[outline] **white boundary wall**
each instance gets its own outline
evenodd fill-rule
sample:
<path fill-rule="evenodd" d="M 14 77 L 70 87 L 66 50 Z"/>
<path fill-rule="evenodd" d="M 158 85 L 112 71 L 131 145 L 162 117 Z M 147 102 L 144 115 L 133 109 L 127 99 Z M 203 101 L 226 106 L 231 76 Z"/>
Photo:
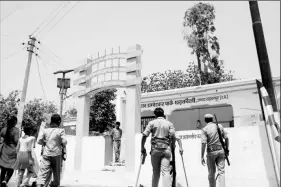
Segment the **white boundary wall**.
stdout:
<path fill-rule="evenodd" d="M 277 185 L 274 171 L 273 164 L 266 133 L 264 125 L 260 123 L 260 125 L 236 128 L 226 129 L 229 134 L 230 144 L 230 166 L 226 166 L 226 187 L 276 187 Z M 193 187 L 199 187 L 208 186 L 208 175 L 207 166 L 201 166 L 201 138 L 195 138 L 193 139 L 184 139 L 182 140 L 184 152 L 184 159 L 189 185 Z M 142 168 L 140 180 L 140 184 L 149 185 L 151 180 L 152 172 L 150 157 L 148 153 L 145 164 Z M 175 152 L 176 156 L 177 182 L 182 186 L 186 186 L 181 158 L 178 151 L 178 145 Z M 141 133 L 136 136 L 136 154 L 140 156 Z M 200 130 L 193 131 L 182 131 L 178 133 L 182 135 L 201 134 Z M 146 143 L 147 152 L 150 152 L 149 138 L 147 144 Z M 139 156 L 135 158 L 139 160 Z"/>
<path fill-rule="evenodd" d="M 142 103 L 148 103 L 156 99 L 160 101 L 167 99 L 173 99 L 180 100 L 183 98 L 194 96 L 203 97 L 207 95 L 218 95 L 229 94 L 228 103 L 232 104 L 234 112 L 235 127 L 226 129 L 229 134 L 230 142 L 230 157 L 231 167 L 226 166 L 226 178 L 228 187 L 277 187 L 273 166 L 272 159 L 265 128 L 264 122 L 259 120 L 259 116 L 260 112 L 248 110 L 241 110 L 241 108 L 253 108 L 260 109 L 258 95 L 254 93 L 257 89 L 254 80 L 246 81 L 244 80 L 226 84 L 226 83 L 210 85 L 204 87 L 191 89 L 192 88 L 142 95 Z M 112 160 L 112 145 L 109 137 L 83 137 L 82 140 L 83 149 L 81 167 L 81 171 L 91 171 L 100 170 Z M 184 158 L 189 184 L 191 187 L 197 187 L 208 186 L 207 167 L 202 167 L 200 161 L 201 145 L 199 137 L 193 138 L 183 138 Z M 67 149 L 68 155 L 65 169 L 69 171 L 74 171 L 75 136 L 71 137 L 67 137 L 68 141 Z M 140 181 L 143 184 L 149 184 L 151 180 L 152 171 L 151 167 L 150 156 L 148 155 L 146 162 L 142 169 Z M 180 158 L 177 149 L 176 152 L 178 180 L 181 185 L 185 187 L 183 172 Z M 140 148 L 141 134 L 137 133 L 135 137 L 135 150 L 135 157 L 136 161 L 135 168 L 138 166 L 140 157 Z M 180 134 L 183 135 L 200 134 L 200 131 L 197 130 L 193 131 L 181 131 Z M 280 77 L 274 79 L 276 90 L 280 89 Z M 147 151 L 149 152 L 150 148 L 149 138 L 146 144 Z M 171 111 L 176 108 L 172 108 L 164 111 Z M 121 114 L 122 118 L 124 119 L 124 113 Z M 180 107 L 184 108 L 187 106 L 181 105 Z M 40 146 L 37 147 L 39 153 Z"/>

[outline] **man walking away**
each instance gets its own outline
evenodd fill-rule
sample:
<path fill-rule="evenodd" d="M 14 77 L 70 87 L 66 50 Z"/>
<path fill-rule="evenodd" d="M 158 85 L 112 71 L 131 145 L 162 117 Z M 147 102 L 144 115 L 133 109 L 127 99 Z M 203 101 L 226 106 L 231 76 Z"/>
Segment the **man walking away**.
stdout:
<path fill-rule="evenodd" d="M 152 133 L 151 142 L 151 161 L 153 169 L 152 183 L 152 187 L 158 187 L 160 175 L 160 171 L 162 173 L 163 187 L 171 187 L 170 165 L 171 155 L 171 151 L 170 142 L 171 138 L 175 138 L 175 129 L 172 123 L 164 118 L 164 110 L 161 108 L 155 108 L 154 112 L 156 119 L 149 122 L 143 134 L 141 145 L 141 150 L 142 154 L 146 154 L 145 143 L 148 136 Z M 181 144 L 179 144 L 180 148 L 181 155 L 183 151 L 182 149 Z"/>
<path fill-rule="evenodd" d="M 216 178 L 215 180 L 216 167 L 218 170 L 218 177 L 220 185 L 220 187 L 225 187 L 225 154 L 229 154 L 224 152 L 222 145 L 220 141 L 218 131 L 217 124 L 214 123 L 213 122 L 213 115 L 209 114 L 207 114 L 203 117 L 205 117 L 205 121 L 207 124 L 202 130 L 202 134 L 201 139 L 202 143 L 201 152 L 201 159 L 203 167 L 205 165 L 205 161 L 204 156 L 206 146 L 207 144 L 207 163 L 208 171 L 209 187 L 216 187 Z M 227 133 L 224 129 L 221 124 L 218 124 L 223 139 L 225 139 L 226 150 L 228 150 L 229 142 L 228 138 Z"/>
<path fill-rule="evenodd" d="M 61 128 L 60 127 L 61 119 L 60 115 L 56 114 L 54 114 L 51 118 L 50 128 L 44 129 L 43 133 L 38 138 L 38 144 L 43 145 L 44 147 L 43 153 L 37 180 L 37 187 L 43 187 L 47 181 L 51 171 L 53 172 L 53 181 L 52 186 L 57 187 L 60 185 L 61 162 L 62 156 L 62 145 L 66 146 L 67 142 L 67 141 L 65 137 L 65 130 Z"/>
<path fill-rule="evenodd" d="M 115 128 L 112 129 L 112 133 L 111 133 L 113 141 L 113 145 L 115 154 L 115 161 L 116 163 L 120 162 L 120 158 L 121 146 L 122 130 L 120 128 L 120 122 L 116 122 Z"/>

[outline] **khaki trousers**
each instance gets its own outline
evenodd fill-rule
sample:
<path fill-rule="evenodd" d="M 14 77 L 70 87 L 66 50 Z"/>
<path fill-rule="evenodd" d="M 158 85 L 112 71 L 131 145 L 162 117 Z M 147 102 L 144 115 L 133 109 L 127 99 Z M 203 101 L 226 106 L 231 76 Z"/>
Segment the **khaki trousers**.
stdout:
<path fill-rule="evenodd" d="M 220 185 L 220 187 L 225 187 L 225 155 L 223 150 L 218 150 L 220 151 L 215 151 L 207 154 L 207 163 L 209 175 L 208 174 L 209 183 L 209 187 L 216 187 L 216 178 L 215 180 L 216 167 L 218 170 L 218 178 Z"/>
<path fill-rule="evenodd" d="M 153 169 L 152 183 L 152 187 L 158 187 L 160 175 L 161 172 L 162 177 L 163 187 L 171 187 L 170 164 L 171 155 L 171 151 L 170 148 L 164 149 L 157 149 L 155 148 L 151 150 L 151 161 Z"/>

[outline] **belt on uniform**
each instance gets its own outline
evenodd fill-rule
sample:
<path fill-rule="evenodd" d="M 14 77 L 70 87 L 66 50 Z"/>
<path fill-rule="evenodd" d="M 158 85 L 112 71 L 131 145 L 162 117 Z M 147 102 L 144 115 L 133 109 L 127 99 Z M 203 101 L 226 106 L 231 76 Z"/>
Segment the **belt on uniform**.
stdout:
<path fill-rule="evenodd" d="M 207 152 L 212 152 L 216 151 L 221 150 L 223 149 L 221 145 L 215 145 L 207 148 Z"/>

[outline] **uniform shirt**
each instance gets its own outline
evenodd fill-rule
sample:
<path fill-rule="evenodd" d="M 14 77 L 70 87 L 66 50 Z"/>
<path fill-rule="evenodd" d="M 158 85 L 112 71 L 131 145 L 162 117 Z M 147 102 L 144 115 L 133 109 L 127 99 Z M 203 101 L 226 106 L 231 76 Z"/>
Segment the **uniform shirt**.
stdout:
<path fill-rule="evenodd" d="M 38 137 L 38 144 L 42 145 L 46 145 L 44 146 L 43 155 L 46 156 L 57 156 L 62 155 L 62 144 L 66 145 L 67 141 L 65 137 L 65 130 L 61 128 L 55 127 L 49 127 L 51 128 L 44 129 L 41 135 L 39 136 Z"/>
<path fill-rule="evenodd" d="M 203 143 L 207 143 L 207 147 L 209 147 L 217 145 L 221 145 L 219 138 L 219 135 L 217 130 L 217 126 L 216 124 L 211 122 L 212 123 L 208 123 L 202 130 L 201 141 Z M 227 132 L 224 129 L 221 124 L 218 124 L 219 127 L 222 135 L 222 138 L 226 139 L 227 138 L 228 138 Z"/>
<path fill-rule="evenodd" d="M 151 141 L 152 146 L 159 148 L 166 148 L 170 143 L 170 136 L 175 135 L 175 129 L 173 124 L 167 120 L 162 117 L 158 117 L 158 118 L 149 122 L 144 132 L 143 131 L 143 135 L 148 136 L 150 135 L 150 133 L 152 134 Z"/>
<path fill-rule="evenodd" d="M 122 131 L 119 127 L 119 129 L 115 128 L 113 128 L 111 133 L 113 138 L 113 140 L 121 140 L 122 135 Z"/>

